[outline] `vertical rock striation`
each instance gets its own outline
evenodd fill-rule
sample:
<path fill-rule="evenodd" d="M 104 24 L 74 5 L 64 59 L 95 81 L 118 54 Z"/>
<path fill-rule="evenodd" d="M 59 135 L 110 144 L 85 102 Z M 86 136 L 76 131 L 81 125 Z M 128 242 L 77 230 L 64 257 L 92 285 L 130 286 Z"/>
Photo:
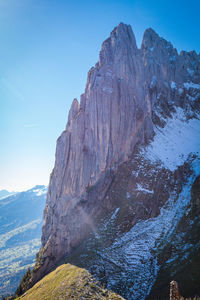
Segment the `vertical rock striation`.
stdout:
<path fill-rule="evenodd" d="M 147 29 L 144 34 L 141 49 L 138 50 L 133 32 L 130 26 L 120 23 L 111 33 L 109 38 L 103 43 L 98 62 L 89 72 L 85 92 L 81 97 L 80 103 L 74 98 L 69 114 L 67 125 L 65 130 L 58 139 L 57 144 L 55 165 L 51 175 L 45 211 L 42 238 L 42 247 L 40 253 L 40 266 L 33 279 L 35 281 L 42 277 L 63 255 L 70 253 L 87 236 L 90 231 L 95 229 L 98 218 L 112 207 L 112 203 L 106 200 L 106 196 L 119 165 L 129 159 L 133 153 L 135 146 L 147 143 L 153 137 L 154 107 L 159 104 L 167 115 L 169 105 L 185 106 L 187 101 L 185 94 L 184 82 L 190 82 L 192 76 L 193 85 L 199 82 L 199 56 L 194 52 L 183 52 L 179 55 L 170 43 L 160 37 L 151 29 Z M 175 103 L 171 103 L 172 99 L 176 99 Z"/>

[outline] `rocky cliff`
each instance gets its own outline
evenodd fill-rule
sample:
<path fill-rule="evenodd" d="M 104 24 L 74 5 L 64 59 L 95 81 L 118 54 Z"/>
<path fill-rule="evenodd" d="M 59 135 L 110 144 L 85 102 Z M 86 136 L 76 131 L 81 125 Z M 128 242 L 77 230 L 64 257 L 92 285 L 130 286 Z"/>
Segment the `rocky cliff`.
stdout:
<path fill-rule="evenodd" d="M 116 208 L 123 207 L 122 212 L 124 222 L 119 221 L 124 226 L 120 230 L 120 234 L 127 232 L 140 220 L 145 220 L 159 216 L 161 207 L 169 200 L 171 194 L 180 193 L 189 176 L 194 173 L 190 162 L 186 162 L 191 151 L 197 153 L 198 144 L 192 141 L 193 144 L 182 151 L 180 143 L 184 140 L 184 124 L 189 124 L 189 128 L 195 128 L 195 133 L 200 133 L 197 123 L 199 111 L 200 56 L 193 52 L 182 51 L 179 55 L 176 49 L 168 42 L 159 36 L 151 29 L 147 29 L 144 34 L 141 48 L 138 50 L 133 32 L 130 26 L 120 23 L 111 33 L 109 38 L 103 43 L 98 62 L 89 72 L 85 92 L 81 97 L 80 103 L 74 98 L 70 111 L 66 128 L 57 141 L 56 158 L 54 169 L 51 175 L 45 211 L 42 238 L 42 246 L 32 279 L 33 283 L 39 279 L 51 269 L 63 256 L 71 254 L 91 233 L 95 234 L 102 218 L 106 218 Z M 168 139 L 163 139 L 168 134 L 171 152 L 166 154 Z M 174 126 L 178 128 L 175 136 L 170 136 Z M 176 140 L 179 135 L 182 139 L 177 147 Z M 122 204 L 125 195 L 127 202 Z M 158 147 L 163 143 L 163 149 Z M 155 138 L 160 135 L 160 140 Z"/>

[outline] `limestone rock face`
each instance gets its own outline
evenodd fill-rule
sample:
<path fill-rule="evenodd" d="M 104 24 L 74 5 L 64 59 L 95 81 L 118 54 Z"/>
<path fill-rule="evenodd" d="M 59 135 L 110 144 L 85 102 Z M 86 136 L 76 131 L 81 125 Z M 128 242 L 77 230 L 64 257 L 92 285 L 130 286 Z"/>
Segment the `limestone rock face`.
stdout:
<path fill-rule="evenodd" d="M 187 102 L 185 95 L 187 87 L 183 83 L 192 81 L 195 86 L 199 80 L 199 56 L 194 52 L 182 52 L 178 54 L 176 49 L 168 42 L 159 36 L 151 29 L 147 29 L 144 34 L 141 49 L 138 50 L 133 32 L 130 26 L 120 23 L 111 33 L 109 38 L 103 43 L 98 62 L 89 72 L 85 92 L 81 97 L 80 103 L 74 98 L 69 114 L 67 125 L 65 130 L 58 139 L 57 144 L 55 165 L 51 175 L 45 211 L 42 238 L 42 248 L 40 252 L 40 269 L 35 276 L 35 281 L 46 273 L 56 261 L 66 254 L 70 253 L 88 234 L 91 230 L 95 230 L 95 225 L 100 217 L 112 207 L 112 201 L 106 200 L 106 196 L 119 165 L 129 159 L 133 153 L 136 145 L 146 144 L 154 136 L 153 121 L 154 107 L 159 104 L 167 115 L 167 107 L 171 105 L 184 106 Z M 176 99 L 176 103 L 171 103 L 171 98 Z"/>

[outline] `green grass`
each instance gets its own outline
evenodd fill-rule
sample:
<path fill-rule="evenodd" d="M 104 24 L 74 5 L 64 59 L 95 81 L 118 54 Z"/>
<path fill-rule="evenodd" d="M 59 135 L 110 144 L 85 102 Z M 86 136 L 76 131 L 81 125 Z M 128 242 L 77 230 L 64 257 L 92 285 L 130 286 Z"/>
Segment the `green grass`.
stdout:
<path fill-rule="evenodd" d="M 100 286 L 98 282 L 96 282 L 89 272 L 84 269 L 74 266 L 70 264 L 63 264 L 42 279 L 23 295 L 15 299 L 22 300 L 41 300 L 60 299 L 58 300 L 67 299 L 116 299 L 123 299 L 122 297 L 112 292 L 107 290 Z"/>

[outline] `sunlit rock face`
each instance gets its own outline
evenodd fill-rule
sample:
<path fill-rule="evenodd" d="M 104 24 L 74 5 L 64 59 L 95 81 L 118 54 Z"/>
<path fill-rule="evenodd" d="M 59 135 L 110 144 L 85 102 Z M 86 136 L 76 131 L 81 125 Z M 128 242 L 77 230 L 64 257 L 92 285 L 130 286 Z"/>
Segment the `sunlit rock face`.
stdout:
<path fill-rule="evenodd" d="M 134 36 L 131 27 L 121 24 L 111 33 L 111 37 L 103 43 L 98 64 L 89 71 L 85 93 L 81 97 L 81 104 L 74 100 L 72 104 L 66 129 L 58 140 L 56 154 L 56 163 L 51 178 L 45 214 L 42 242 L 44 247 L 53 240 L 56 245 L 52 253 L 56 258 L 71 250 L 84 236 L 97 214 L 101 212 L 100 206 L 105 195 L 116 167 L 131 155 L 136 143 L 143 143 L 153 136 L 153 126 L 151 118 L 151 111 L 150 94 L 146 95 L 146 89 L 143 75 L 144 69 L 141 53 L 137 48 Z M 105 186 L 99 192 L 98 199 L 89 200 L 95 202 L 92 207 L 93 215 L 86 209 L 85 213 L 80 208 L 84 206 L 79 202 L 82 198 L 88 203 L 86 189 L 96 184 L 99 179 L 105 176 L 109 170 L 109 177 L 104 184 Z M 69 218 L 71 220 L 68 227 Z"/>
<path fill-rule="evenodd" d="M 191 151 L 197 155 L 199 144 L 192 140 L 192 149 L 184 149 L 183 154 L 180 150 L 185 142 L 181 123 L 186 124 L 191 120 L 196 120 L 197 124 L 192 124 L 197 135 L 199 131 L 198 115 L 199 111 L 199 83 L 200 57 L 194 52 L 182 52 L 178 54 L 176 49 L 168 42 L 158 36 L 151 28 L 145 31 L 141 47 L 137 48 L 134 35 L 130 26 L 120 23 L 111 33 L 109 38 L 103 43 L 98 62 L 89 72 L 85 92 L 81 97 L 80 104 L 75 98 L 70 110 L 66 129 L 58 139 L 57 144 L 55 165 L 51 175 L 44 217 L 42 240 L 42 248 L 40 252 L 40 268 L 34 275 L 33 282 L 44 275 L 55 263 L 65 255 L 72 253 L 89 234 L 96 231 L 100 219 L 107 216 L 113 210 L 120 206 L 122 200 L 119 175 L 123 173 L 124 178 L 131 174 L 132 180 L 124 180 L 128 183 L 124 189 L 130 202 L 130 195 L 134 195 L 134 215 L 130 204 L 125 204 L 129 216 L 124 231 L 129 231 L 138 221 L 157 217 L 160 213 L 160 208 L 165 204 L 173 190 L 175 181 L 177 184 L 177 191 L 182 192 L 181 179 L 187 180 L 186 169 L 177 171 L 179 167 L 184 165 Z M 154 186 L 145 183 L 145 176 L 141 175 L 140 180 L 135 180 L 144 157 L 148 161 L 144 169 L 149 177 L 154 176 L 147 172 L 154 169 L 156 164 L 161 163 L 161 167 L 154 177 Z M 176 125 L 181 130 L 170 136 L 171 132 Z M 163 150 L 168 146 L 170 141 L 170 154 Z M 140 204 L 149 199 L 143 209 Z M 190 138 L 191 125 L 186 133 Z M 181 137 L 180 142 L 176 142 L 177 137 Z M 166 183 L 160 181 L 162 176 Z M 176 154 L 174 162 L 173 150 Z M 122 173 L 120 168 L 126 168 Z M 143 294 L 149 292 L 148 288 Z M 133 165 L 129 164 L 133 160 Z"/>

